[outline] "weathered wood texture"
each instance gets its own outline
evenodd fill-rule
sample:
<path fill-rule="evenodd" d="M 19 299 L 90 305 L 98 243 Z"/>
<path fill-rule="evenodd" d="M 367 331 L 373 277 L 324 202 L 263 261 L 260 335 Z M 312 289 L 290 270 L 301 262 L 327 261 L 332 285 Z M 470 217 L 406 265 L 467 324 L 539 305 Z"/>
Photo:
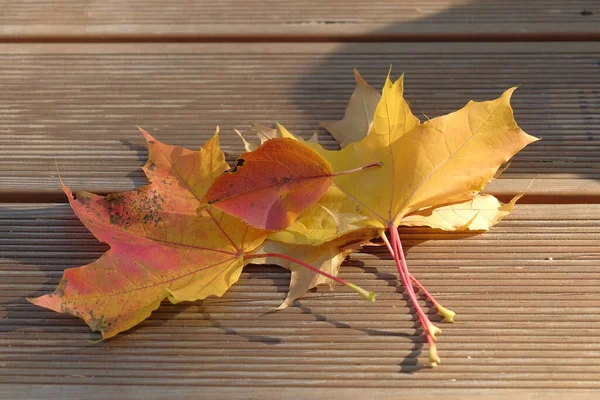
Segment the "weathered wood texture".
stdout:
<path fill-rule="evenodd" d="M 576 202 L 600 203 L 600 3 L 595 0 L 482 0 L 266 1 L 52 0 L 0 1 L 0 271 L 0 399 L 208 398 L 383 399 L 417 396 L 422 399 L 597 398 L 600 387 L 600 204 L 570 204 Z M 391 63 L 397 75 L 406 71 L 406 93 L 416 114 L 432 117 L 457 109 L 470 99 L 492 99 L 511 86 L 522 84 L 514 97 L 515 115 L 523 129 L 543 139 L 519 153 L 506 173 L 488 187 L 490 192 L 506 196 L 529 189 L 525 202 L 565 204 L 522 204 L 503 222 L 484 235 L 447 234 L 421 229 L 402 230 L 411 270 L 447 306 L 458 312 L 457 324 L 442 323 L 439 347 L 443 362 L 436 370 L 426 367 L 427 349 L 388 255 L 374 246 L 348 258 L 341 276 L 378 293 L 378 302 L 368 305 L 343 288 L 316 291 L 283 312 L 264 314 L 284 299 L 290 273 L 273 266 L 250 267 L 226 296 L 192 304 L 164 305 L 139 327 L 97 346 L 87 341 L 98 338 L 80 320 L 33 306 L 24 299 L 53 291 L 64 269 L 94 261 L 107 248 L 92 237 L 65 204 L 59 188 L 55 162 L 68 185 L 100 193 L 128 190 L 146 183 L 140 169 L 148 153 L 135 127 L 139 124 L 167 143 L 197 148 L 220 124 L 223 146 L 231 162 L 243 149 L 232 128 L 248 131 L 247 122 L 278 123 L 307 138 L 323 120 L 340 119 L 353 88 L 352 68 L 356 66 L 368 81 L 379 88 Z M 330 149 L 336 144 L 322 129 L 318 137 Z M 434 308 L 426 307 L 435 320 Z"/>
<path fill-rule="evenodd" d="M 113 38 L 141 38 L 165 40 L 171 38 L 255 40 L 260 39 L 274 41 L 289 39 L 320 40 L 328 39 L 391 40 L 414 38 L 433 40 L 445 40 L 462 37 L 479 40 L 483 37 L 512 38 L 540 37 L 563 38 L 597 38 L 600 33 L 600 6 L 596 0 L 507 0 L 434 0 L 430 1 L 412 0 L 337 1 L 308 0 L 301 3 L 289 0 L 246 1 L 242 0 L 215 1 L 211 0 L 189 0 L 173 2 L 132 0 L 92 1 L 56 0 L 37 1 L 29 0 L 16 2 L 3 0 L 0 5 L 3 11 L 0 17 L 0 38 L 9 39 L 38 38 L 47 40 L 53 38 L 97 39 L 102 40 Z"/>
<path fill-rule="evenodd" d="M 68 400 L 88 400 L 123 399 L 142 400 L 172 398 L 195 399 L 199 398 L 216 399 L 257 399 L 286 399 L 303 400 L 326 399 L 338 400 L 357 399 L 367 399 L 380 400 L 417 397 L 422 399 L 467 400 L 503 400 L 510 398 L 522 400 L 555 399 L 584 400 L 597 400 L 598 392 L 593 389 L 513 389 L 465 388 L 458 390 L 437 389 L 387 388 L 362 388 L 350 387 L 346 388 L 334 387 L 330 388 L 306 386 L 302 388 L 294 387 L 222 387 L 218 388 L 181 385 L 172 386 L 164 385 L 113 386 L 111 391 L 104 385 L 87 384 L 83 385 L 29 385 L 7 384 L 2 386 L 3 394 L 8 398 L 36 398 Z"/>
<path fill-rule="evenodd" d="M 52 291 L 64 269 L 93 261 L 105 250 L 80 224 L 67 205 L 38 204 L 26 205 L 2 204 L 0 214 L 0 384 L 60 385 L 60 393 L 88 393 L 85 385 L 96 385 L 98 398 L 107 393 L 132 393 L 134 384 L 157 388 L 163 394 L 168 386 L 179 386 L 180 391 L 221 387 L 221 396 L 251 387 L 248 396 L 272 388 L 282 388 L 295 398 L 309 398 L 310 391 L 289 392 L 290 388 L 332 389 L 427 389 L 421 395 L 444 389 L 444 398 L 462 398 L 500 389 L 529 389 L 529 395 L 550 389 L 600 389 L 600 312 L 600 205 L 523 205 L 489 233 L 471 236 L 463 233 L 446 234 L 422 229 L 401 230 L 412 271 L 444 304 L 458 312 L 457 324 L 439 323 L 443 330 L 439 343 L 443 364 L 434 370 L 426 366 L 426 348 L 395 274 L 393 263 L 381 248 L 372 247 L 350 257 L 341 269 L 343 277 L 378 293 L 378 300 L 370 305 L 342 287 L 333 292 L 321 289 L 282 312 L 265 314 L 283 299 L 290 274 L 276 267 L 251 267 L 223 298 L 181 305 L 165 304 L 137 328 L 96 346 L 87 340 L 97 338 L 79 319 L 29 305 L 24 298 Z M 433 308 L 425 307 L 437 321 Z"/>
<path fill-rule="evenodd" d="M 139 124 L 165 142 L 196 148 L 221 125 L 223 147 L 230 161 L 242 152 L 241 142 L 233 132 L 233 127 L 248 131 L 248 120 L 269 124 L 277 121 L 306 138 L 317 128 L 320 121 L 341 118 L 354 85 L 351 68 L 357 67 L 368 81 L 379 88 L 391 63 L 396 74 L 406 73 L 406 94 L 415 113 L 432 117 L 460 108 L 470 99 L 483 100 L 498 97 L 506 88 L 523 83 L 514 96 L 515 118 L 526 131 L 543 139 L 527 148 L 515 158 L 503 177 L 490 185 L 490 193 L 512 194 L 524 191 L 533 180 L 529 195 L 600 196 L 600 43 L 397 43 L 391 44 L 163 44 L 0 45 L 0 87 L 4 88 L 0 104 L 2 119 L 0 142 L 0 193 L 5 201 L 44 201 L 61 199 L 55 164 L 55 159 L 65 181 L 74 188 L 105 192 L 127 190 L 145 183 L 140 167 L 146 158 L 145 145 L 135 126 Z M 319 136 L 328 148 L 337 146 L 323 129 Z"/>

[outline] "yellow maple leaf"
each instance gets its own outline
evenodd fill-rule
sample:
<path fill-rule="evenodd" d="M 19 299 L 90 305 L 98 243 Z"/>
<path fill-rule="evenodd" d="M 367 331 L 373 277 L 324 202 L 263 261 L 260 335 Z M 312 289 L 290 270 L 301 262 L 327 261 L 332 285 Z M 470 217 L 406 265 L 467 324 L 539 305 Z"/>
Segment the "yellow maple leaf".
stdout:
<path fill-rule="evenodd" d="M 272 253 L 285 254 L 295 259 L 313 265 L 321 271 L 334 276 L 338 275 L 340 266 L 348 254 L 358 249 L 363 245 L 369 243 L 371 239 L 377 236 L 377 228 L 363 228 L 343 235 L 329 242 L 316 246 L 280 242 L 273 240 L 266 240 L 255 254 L 265 254 Z M 332 290 L 335 286 L 335 281 L 310 269 L 300 267 L 294 262 L 282 260 L 274 257 L 266 257 L 262 263 L 269 264 L 277 264 L 292 271 L 289 290 L 286 298 L 277 310 L 285 309 L 311 289 L 321 284 L 328 284 Z"/>
<path fill-rule="evenodd" d="M 498 168 L 526 145 L 537 140 L 520 129 L 516 123 L 509 102 L 514 89 L 507 90 L 499 99 L 485 102 L 470 102 L 459 111 L 427 121 L 402 134 L 396 134 L 389 128 L 395 126 L 402 131 L 406 124 L 395 122 L 380 125 L 385 134 L 377 134 L 374 130 L 359 142 L 353 143 L 338 151 L 327 150 L 318 144 L 306 143 L 329 161 L 335 170 L 348 170 L 363 165 L 379 162 L 384 163 L 381 168 L 365 171 L 356 176 L 348 175 L 336 177 L 334 181 L 336 187 L 356 204 L 359 213 L 378 221 L 380 226 L 386 228 L 390 225 L 400 226 L 404 217 L 421 209 L 469 201 L 474 198 L 493 177 Z M 294 136 L 281 127 L 283 137 Z M 292 229 L 303 222 L 302 217 L 288 229 Z M 386 137 L 398 137 L 390 142 Z M 322 240 L 333 239 L 317 237 Z M 314 206 L 309 212 L 315 212 Z"/>
<path fill-rule="evenodd" d="M 403 97 L 402 77 L 392 85 L 388 75 L 381 99 L 375 110 L 374 121 L 365 137 L 354 143 L 348 143 L 339 151 L 326 150 L 317 144 L 306 143 L 330 162 L 334 170 L 348 170 L 363 165 L 381 162 L 382 168 L 365 171 L 355 176 L 341 176 L 334 178 L 334 185 L 328 193 L 339 190 L 338 196 L 346 209 L 352 209 L 368 218 L 364 226 L 381 228 L 381 236 L 395 260 L 399 274 L 424 328 L 430 347 L 430 357 L 432 365 L 440 363 L 434 341 L 439 329 L 433 325 L 422 311 L 416 300 L 413 284 L 426 293 L 447 320 L 453 321 L 454 313 L 442 307 L 408 271 L 396 227 L 403 225 L 425 225 L 447 230 L 470 229 L 487 229 L 511 211 L 518 197 L 505 206 L 492 196 L 479 194 L 504 163 L 525 146 L 537 140 L 521 130 L 514 119 L 510 101 L 514 88 L 508 90 L 496 100 L 483 102 L 472 101 L 456 112 L 420 123 L 412 113 Z M 299 235 L 305 235 L 307 240 L 326 242 L 332 238 L 326 230 L 310 228 L 310 222 L 301 216 L 287 231 Z M 317 204 L 306 211 L 313 221 L 344 218 L 342 213 L 332 215 Z M 285 128 L 279 127 L 283 137 L 293 137 Z M 341 225 L 348 229 L 364 229 L 351 224 Z M 392 238 L 391 243 L 383 232 L 388 228 Z M 280 240 L 286 240 L 286 233 L 278 235 Z"/>

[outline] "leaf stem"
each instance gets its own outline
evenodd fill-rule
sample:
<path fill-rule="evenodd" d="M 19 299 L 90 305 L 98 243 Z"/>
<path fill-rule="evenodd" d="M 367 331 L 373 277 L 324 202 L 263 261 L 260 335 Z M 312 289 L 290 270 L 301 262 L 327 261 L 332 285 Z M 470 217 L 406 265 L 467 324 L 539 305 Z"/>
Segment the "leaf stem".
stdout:
<path fill-rule="evenodd" d="M 410 274 L 407 267 L 400 239 L 396 227 L 391 224 L 388 227 L 390 231 L 391 239 L 391 246 L 393 251 L 392 255 L 395 261 L 399 275 L 410 300 L 414 307 L 426 336 L 429 346 L 429 360 L 431 365 L 435 366 L 439 364 L 440 360 L 437 354 L 437 349 L 435 343 L 435 335 L 441 332 L 441 330 L 432 324 L 419 305 L 414 289 L 410 281 Z"/>
<path fill-rule="evenodd" d="M 378 163 L 374 163 L 355 168 L 343 171 L 337 172 L 330 175 L 333 177 L 358 172 L 369 169 L 382 166 L 384 164 L 381 162 L 376 162 Z"/>
<path fill-rule="evenodd" d="M 382 228 L 379 232 L 380 238 L 382 239 L 386 246 L 388 250 L 388 251 L 393 258 L 395 253 L 385 233 L 385 230 L 383 229 Z"/>
<path fill-rule="evenodd" d="M 284 259 L 290 261 L 306 268 L 314 272 L 324 276 L 336 282 L 346 286 L 352 289 L 362 297 L 367 300 L 372 302 L 375 301 L 375 293 L 367 291 L 358 286 L 348 282 L 338 277 L 321 270 L 305 262 L 284 254 L 274 253 L 267 253 L 263 254 L 250 254 L 244 255 L 244 259 L 263 258 L 267 258 L 271 257 Z"/>
<path fill-rule="evenodd" d="M 426 288 L 411 274 L 410 278 L 415 286 L 417 286 L 420 291 L 428 298 L 447 322 L 454 322 L 454 318 L 456 314 L 455 312 L 442 306 Z"/>
<path fill-rule="evenodd" d="M 428 290 L 411 274 L 409 274 L 410 279 L 417 288 L 429 299 L 444 318 L 448 322 L 454 322 L 455 312 L 446 308 L 442 306 Z M 386 235 L 385 234 L 385 230 L 381 229 L 379 233 L 389 252 L 394 257 L 394 251 Z"/>

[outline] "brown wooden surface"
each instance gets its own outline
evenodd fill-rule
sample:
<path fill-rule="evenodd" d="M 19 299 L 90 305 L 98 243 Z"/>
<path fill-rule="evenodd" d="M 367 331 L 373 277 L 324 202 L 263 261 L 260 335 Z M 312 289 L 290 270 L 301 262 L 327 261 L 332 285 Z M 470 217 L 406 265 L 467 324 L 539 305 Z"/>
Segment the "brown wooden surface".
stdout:
<path fill-rule="evenodd" d="M 59 38 L 92 39 L 103 40 L 128 37 L 141 39 L 198 38 L 213 40 L 276 40 L 280 39 L 329 40 L 341 39 L 376 40 L 412 39 L 443 40 L 462 38 L 477 39 L 484 37 L 504 38 L 527 37 L 597 39 L 600 34 L 600 4 L 594 0 L 503 0 L 408 0 L 340 1 L 307 0 L 300 3 L 292 0 L 267 0 L 251 2 L 244 0 L 215 1 L 211 0 L 187 0 L 174 2 L 131 0 L 120 1 L 28 0 L 16 2 L 3 0 L 0 5 L 3 11 L 0 17 L 0 38 L 11 39 L 36 38 L 40 39 Z"/>
<path fill-rule="evenodd" d="M 57 284 L 64 269 L 95 260 L 107 247 L 95 241 L 65 204 L 6 204 L 0 207 L 0 284 L 1 312 L 0 383 L 29 384 L 101 385 L 105 390 L 134 383 L 146 386 L 195 386 L 200 393 L 203 387 L 325 388 L 381 388 L 444 389 L 457 396 L 465 389 L 600 389 L 600 324 L 600 205 L 523 205 L 490 232 L 475 236 L 462 233 L 446 234 L 424 229 L 401 230 L 412 271 L 443 303 L 459 312 L 456 324 L 439 323 L 443 331 L 439 343 L 443 364 L 434 369 L 425 367 L 427 353 L 389 257 L 382 247 L 370 247 L 348 258 L 343 267 L 341 276 L 378 293 L 378 300 L 370 305 L 342 287 L 333 292 L 322 288 L 283 312 L 264 314 L 283 300 L 290 273 L 277 267 L 251 267 L 223 298 L 182 305 L 163 304 L 151 317 L 132 330 L 97 346 L 87 342 L 97 338 L 80 320 L 30 305 L 23 297 L 49 292 Z M 434 320 L 438 319 L 431 307 L 426 307 Z"/>
<path fill-rule="evenodd" d="M 506 399 L 596 399 L 600 390 L 600 29 L 600 3 L 594 0 L 485 0 L 265 1 L 30 1 L 0 1 L 0 299 L 0 399 L 288 398 L 292 399 L 339 398 Z M 521 84 L 513 99 L 517 121 L 527 132 L 543 139 L 523 151 L 488 191 L 505 197 L 531 187 L 513 214 L 486 234 L 475 235 L 418 229 L 402 230 L 411 270 L 444 304 L 458 312 L 456 324 L 441 323 L 439 348 L 442 364 L 436 369 L 427 368 L 427 348 L 393 268 L 393 263 L 381 248 L 369 247 L 345 261 L 341 276 L 378 293 L 377 303 L 367 304 L 343 288 L 316 291 L 283 312 L 266 313 L 283 300 L 290 273 L 274 266 L 251 267 L 223 298 L 178 305 L 165 304 L 139 327 L 101 344 L 89 344 L 96 337 L 81 320 L 33 306 L 24 299 L 52 291 L 64 269 L 92 262 L 107 248 L 92 237 L 71 212 L 59 188 L 55 163 L 69 186 L 101 193 L 132 189 L 146 183 L 139 169 L 148 154 L 135 125 L 141 125 L 164 142 L 196 148 L 220 125 L 223 146 L 231 162 L 243 149 L 232 128 L 248 131 L 247 122 L 278 123 L 307 138 L 323 120 L 340 119 L 354 86 L 352 68 L 356 66 L 369 82 L 379 88 L 391 63 L 396 74 L 406 72 L 406 94 L 415 113 L 432 117 L 460 108 L 468 99 L 493 99 L 508 87 Z M 328 148 L 336 145 L 322 129 L 318 136 Z"/>
<path fill-rule="evenodd" d="M 530 196 L 582 194 L 600 197 L 600 43 L 550 43 L 382 44 L 138 44 L 0 45 L 0 83 L 5 95 L 0 101 L 4 133 L 0 140 L 0 192 L 8 200 L 21 200 L 26 193 L 39 201 L 62 199 L 56 173 L 55 160 L 65 181 L 74 188 L 106 192 L 128 190 L 145 183 L 140 167 L 147 157 L 144 142 L 135 125 L 143 126 L 164 142 L 197 148 L 221 125 L 223 147 L 231 161 L 244 150 L 233 129 L 248 130 L 248 121 L 254 120 L 270 126 L 275 120 L 301 136 L 309 137 L 321 121 L 340 119 L 354 87 L 352 68 L 357 67 L 368 81 L 380 87 L 391 63 L 396 73 L 406 72 L 406 94 L 416 115 L 434 117 L 462 107 L 470 99 L 494 99 L 509 87 L 522 84 L 514 97 L 515 117 L 524 130 L 543 139 L 520 152 L 504 175 L 487 189 L 490 193 L 510 195 L 524 191 L 531 183 Z M 329 148 L 337 145 L 323 129 L 320 138 Z M 36 197 L 40 192 L 49 197 Z"/>

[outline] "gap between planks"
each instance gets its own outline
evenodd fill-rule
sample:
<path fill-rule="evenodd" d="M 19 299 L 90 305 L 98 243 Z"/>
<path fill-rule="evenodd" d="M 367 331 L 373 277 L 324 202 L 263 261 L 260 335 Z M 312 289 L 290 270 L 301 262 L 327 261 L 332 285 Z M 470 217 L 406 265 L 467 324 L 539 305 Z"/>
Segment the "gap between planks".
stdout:
<path fill-rule="evenodd" d="M 379 43 L 422 42 L 426 43 L 471 42 L 593 42 L 600 41 L 600 32 L 596 31 L 596 24 L 579 32 L 575 30 L 565 30 L 557 33 L 554 25 L 541 27 L 539 32 L 504 33 L 501 26 L 500 32 L 483 31 L 484 25 L 472 32 L 434 33 L 426 32 L 418 33 L 421 29 L 419 24 L 412 25 L 408 24 L 400 31 L 396 32 L 392 30 L 377 32 L 366 31 L 362 33 L 347 33 L 344 26 L 339 30 L 326 30 L 325 32 L 312 34 L 308 33 L 289 33 L 297 30 L 292 27 L 286 30 L 289 32 L 283 35 L 283 29 L 270 34 L 259 33 L 254 31 L 270 31 L 268 27 L 247 26 L 237 35 L 229 33 L 220 34 L 212 32 L 204 35 L 190 34 L 168 34 L 127 35 L 110 33 L 86 34 L 80 34 L 77 28 L 73 34 L 56 35 L 51 33 L 35 35 L 29 30 L 16 36 L 12 35 L 0 36 L 0 43 L 4 44 L 17 43 L 25 45 L 34 44 L 129 43 L 286 43 L 328 43 L 332 42 Z M 523 30 L 524 24 L 508 24 L 513 26 L 513 30 Z M 218 32 L 220 25 L 215 27 L 214 31 Z M 460 25 L 455 29 L 460 31 Z"/>

